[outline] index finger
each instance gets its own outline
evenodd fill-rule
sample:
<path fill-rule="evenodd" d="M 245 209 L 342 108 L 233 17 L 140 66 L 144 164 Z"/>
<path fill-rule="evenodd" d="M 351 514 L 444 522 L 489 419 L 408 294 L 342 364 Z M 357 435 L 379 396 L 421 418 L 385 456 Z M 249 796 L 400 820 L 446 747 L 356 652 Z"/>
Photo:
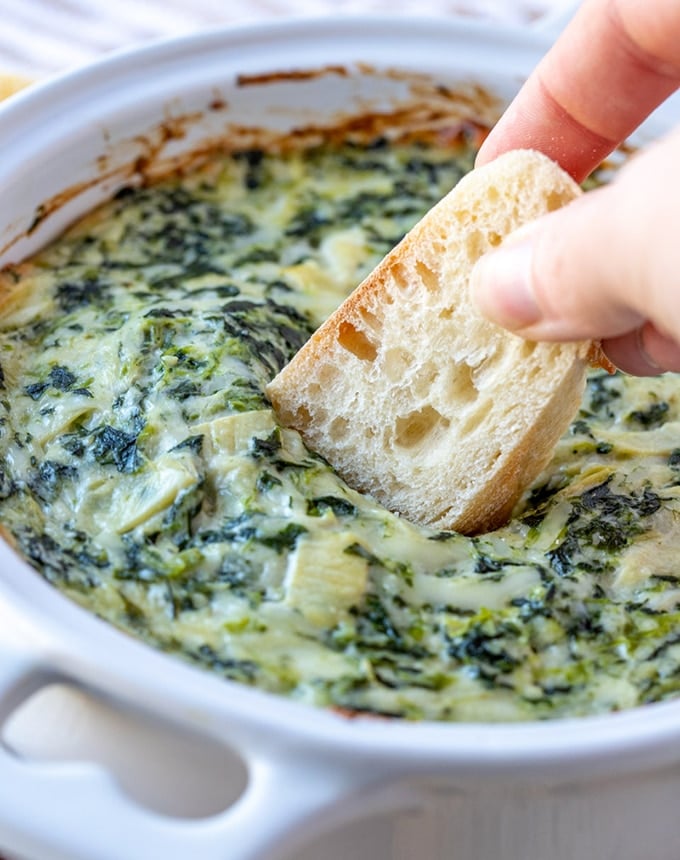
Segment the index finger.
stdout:
<path fill-rule="evenodd" d="M 537 148 L 558 162 L 580 182 L 663 101 L 680 86 L 680 2 L 672 0 L 585 0 L 562 35 L 536 68 L 480 149 L 477 163 L 482 164 L 512 148 Z"/>

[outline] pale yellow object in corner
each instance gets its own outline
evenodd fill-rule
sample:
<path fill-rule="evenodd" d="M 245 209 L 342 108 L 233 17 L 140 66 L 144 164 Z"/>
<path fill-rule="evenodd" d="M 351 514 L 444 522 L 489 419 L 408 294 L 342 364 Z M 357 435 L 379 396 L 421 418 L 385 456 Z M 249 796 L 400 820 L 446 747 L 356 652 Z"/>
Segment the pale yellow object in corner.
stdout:
<path fill-rule="evenodd" d="M 13 74 L 6 74 L 0 73 L 0 100 L 5 99 L 29 85 L 31 82 L 30 80 L 21 76 Z"/>

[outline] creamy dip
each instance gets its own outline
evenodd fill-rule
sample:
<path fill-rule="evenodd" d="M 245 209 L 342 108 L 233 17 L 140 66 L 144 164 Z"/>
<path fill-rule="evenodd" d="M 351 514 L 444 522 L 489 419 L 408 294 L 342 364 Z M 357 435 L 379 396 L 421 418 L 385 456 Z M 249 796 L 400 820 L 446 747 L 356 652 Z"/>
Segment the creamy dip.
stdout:
<path fill-rule="evenodd" d="M 150 644 L 219 675 L 317 705 L 417 719 L 486 721 L 538 719 L 606 712 L 675 696 L 680 690 L 680 506 L 680 383 L 675 375 L 640 380 L 594 371 L 580 413 L 547 468 L 506 527 L 475 539 L 417 528 L 348 488 L 324 461 L 305 448 L 296 432 L 279 427 L 262 390 L 317 326 L 409 228 L 472 165 L 473 148 L 464 134 L 444 145 L 407 140 L 321 146 L 269 154 L 259 150 L 214 155 L 202 168 L 141 188 L 126 188 L 28 263 L 7 269 L 0 278 L 0 518 L 9 540 L 58 589 L 104 619 Z"/>

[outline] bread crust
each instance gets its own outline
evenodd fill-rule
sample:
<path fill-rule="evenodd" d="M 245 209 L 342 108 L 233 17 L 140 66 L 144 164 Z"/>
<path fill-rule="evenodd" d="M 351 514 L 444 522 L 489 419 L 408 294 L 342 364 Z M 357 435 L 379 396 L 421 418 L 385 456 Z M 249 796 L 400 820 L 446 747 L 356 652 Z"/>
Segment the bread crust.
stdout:
<path fill-rule="evenodd" d="M 571 201 L 582 191 L 564 171 L 539 152 L 514 151 L 469 174 L 405 236 L 268 386 L 267 393 L 282 422 L 299 430 L 308 445 L 328 460 L 348 483 L 413 521 L 439 529 L 478 533 L 505 523 L 524 490 L 543 469 L 581 402 L 592 342 L 561 344 L 527 342 L 482 318 L 469 299 L 469 279 L 476 261 L 524 224 Z"/>

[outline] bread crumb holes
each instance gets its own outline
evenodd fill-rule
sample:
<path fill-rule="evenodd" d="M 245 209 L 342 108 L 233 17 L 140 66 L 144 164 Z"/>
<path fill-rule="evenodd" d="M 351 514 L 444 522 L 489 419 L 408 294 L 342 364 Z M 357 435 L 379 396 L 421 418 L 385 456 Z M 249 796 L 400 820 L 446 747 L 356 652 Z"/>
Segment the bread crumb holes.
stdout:
<path fill-rule="evenodd" d="M 344 321 L 339 324 L 337 339 L 340 346 L 361 360 L 373 362 L 377 355 L 377 350 L 375 346 L 364 332 L 358 329 L 350 322 Z"/>
<path fill-rule="evenodd" d="M 427 439 L 447 428 L 450 422 L 434 408 L 428 405 L 396 420 L 395 427 L 395 442 L 399 447 L 407 449 L 422 445 Z"/>

